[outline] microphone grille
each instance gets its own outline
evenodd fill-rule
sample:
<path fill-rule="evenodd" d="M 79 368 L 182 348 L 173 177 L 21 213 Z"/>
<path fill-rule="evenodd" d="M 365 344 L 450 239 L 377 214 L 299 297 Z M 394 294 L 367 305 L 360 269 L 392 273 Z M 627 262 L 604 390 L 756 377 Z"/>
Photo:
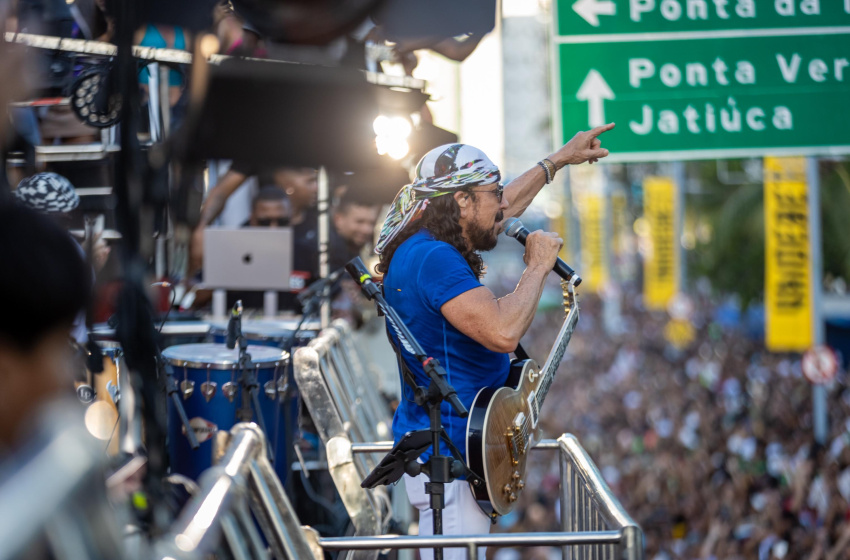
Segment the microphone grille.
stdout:
<path fill-rule="evenodd" d="M 519 232 L 523 227 L 522 222 L 517 218 L 510 218 L 505 221 L 503 225 L 506 235 L 515 238 Z"/>

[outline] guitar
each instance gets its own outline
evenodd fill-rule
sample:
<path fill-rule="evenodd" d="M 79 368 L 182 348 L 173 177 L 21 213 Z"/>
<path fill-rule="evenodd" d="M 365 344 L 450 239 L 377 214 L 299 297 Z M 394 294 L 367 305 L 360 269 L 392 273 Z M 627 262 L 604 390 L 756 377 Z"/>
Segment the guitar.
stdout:
<path fill-rule="evenodd" d="M 529 452 L 536 436 L 540 409 L 547 394 L 578 320 L 579 311 L 572 285 L 562 280 L 566 317 L 543 368 L 531 359 L 513 359 L 508 378 L 504 387 L 488 387 L 479 391 L 469 411 L 466 444 L 467 466 L 484 481 L 469 482 L 473 493 L 483 511 L 489 515 L 505 515 L 512 510 L 525 486 L 523 478 Z"/>

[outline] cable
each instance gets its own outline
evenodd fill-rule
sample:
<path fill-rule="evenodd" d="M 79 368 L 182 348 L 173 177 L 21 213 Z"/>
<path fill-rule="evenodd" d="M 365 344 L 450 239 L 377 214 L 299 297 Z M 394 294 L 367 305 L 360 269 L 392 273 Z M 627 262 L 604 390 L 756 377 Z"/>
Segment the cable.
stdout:
<path fill-rule="evenodd" d="M 319 505 L 328 511 L 333 519 L 339 524 L 341 520 L 339 513 L 334 507 L 334 504 L 325 498 L 317 494 L 309 480 L 305 475 L 305 473 L 302 469 L 299 473 L 302 481 L 302 485 L 309 498 L 315 503 Z"/>
<path fill-rule="evenodd" d="M 151 284 L 151 286 L 160 286 L 172 289 L 171 290 L 171 299 L 170 304 L 167 310 L 165 315 L 162 320 L 158 330 L 158 334 L 161 334 L 165 324 L 176 301 L 176 291 L 172 282 L 164 281 L 160 282 L 156 282 Z"/>
<path fill-rule="evenodd" d="M 116 420 L 110 435 L 109 439 L 107 440 L 106 447 L 103 451 L 108 454 L 108 450 L 112 440 L 114 439 L 115 433 L 120 420 L 120 418 L 116 419 Z"/>

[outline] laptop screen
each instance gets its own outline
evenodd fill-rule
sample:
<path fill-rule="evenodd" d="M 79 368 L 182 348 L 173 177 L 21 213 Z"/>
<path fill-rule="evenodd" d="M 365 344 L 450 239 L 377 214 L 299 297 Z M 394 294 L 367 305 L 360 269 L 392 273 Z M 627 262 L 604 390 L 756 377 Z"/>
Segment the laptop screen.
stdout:
<path fill-rule="evenodd" d="M 292 228 L 264 228 L 247 227 L 243 228 L 207 228 L 204 233 L 204 259 L 203 270 L 205 286 L 212 289 L 247 290 L 263 291 L 268 290 L 291 291 L 302 286 L 292 286 L 293 234 Z"/>

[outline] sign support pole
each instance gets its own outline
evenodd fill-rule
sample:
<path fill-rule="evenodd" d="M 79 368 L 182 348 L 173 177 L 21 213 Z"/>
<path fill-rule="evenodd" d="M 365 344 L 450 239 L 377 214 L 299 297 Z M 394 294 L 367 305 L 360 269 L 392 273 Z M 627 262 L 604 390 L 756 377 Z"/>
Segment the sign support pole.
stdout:
<path fill-rule="evenodd" d="M 806 171 L 808 187 L 809 225 L 810 282 L 812 299 L 812 311 L 813 347 L 825 344 L 824 326 L 822 318 L 821 302 L 822 298 L 822 257 L 820 195 L 819 168 L 817 157 L 806 157 Z M 826 385 L 816 383 L 813 387 L 813 420 L 815 440 L 821 444 L 825 444 L 828 436 L 828 422 Z"/>
<path fill-rule="evenodd" d="M 328 174 L 325 166 L 320 166 L 318 172 L 318 235 L 319 257 L 319 277 L 325 279 L 330 275 L 329 262 L 329 255 L 330 219 L 329 215 L 330 205 L 330 190 Z M 326 328 L 330 325 L 331 313 L 331 308 L 329 297 L 323 297 L 320 309 L 320 323 L 322 328 Z"/>

